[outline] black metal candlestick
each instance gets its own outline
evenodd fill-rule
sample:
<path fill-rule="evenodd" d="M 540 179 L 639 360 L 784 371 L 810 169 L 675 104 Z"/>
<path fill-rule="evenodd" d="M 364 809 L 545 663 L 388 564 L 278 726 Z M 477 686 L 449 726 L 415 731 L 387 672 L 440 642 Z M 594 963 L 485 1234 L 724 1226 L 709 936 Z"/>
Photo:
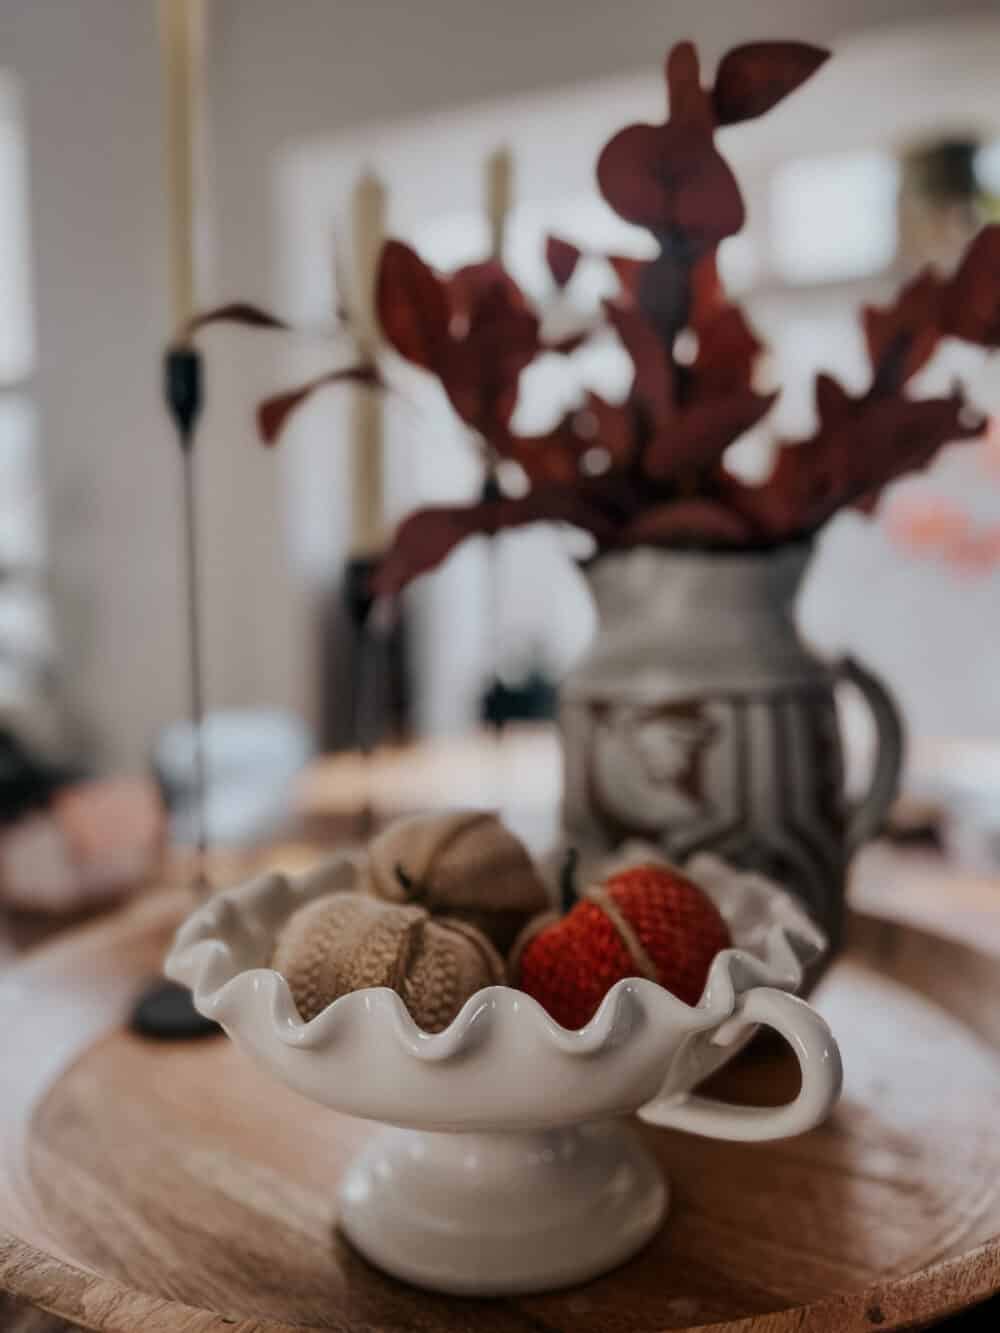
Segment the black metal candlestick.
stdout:
<path fill-rule="evenodd" d="M 208 893 L 207 859 L 208 841 L 206 808 L 207 776 L 204 737 L 204 698 L 198 537 L 194 460 L 195 431 L 202 405 L 202 377 L 200 353 L 190 345 L 168 348 L 165 361 L 165 397 L 176 427 L 182 458 L 182 469 L 188 657 L 189 712 L 193 735 L 193 803 L 195 819 L 195 864 L 192 884 L 197 896 L 202 897 Z"/>
<path fill-rule="evenodd" d="M 193 799 L 196 840 L 192 888 L 196 898 L 204 898 L 209 888 L 207 869 L 208 835 L 206 812 L 207 770 L 204 737 L 204 700 L 202 640 L 200 613 L 199 563 L 194 455 L 196 428 L 202 405 L 202 365 L 199 350 L 185 343 L 169 346 L 164 359 L 164 386 L 166 403 L 175 426 L 182 459 L 182 473 L 188 656 L 189 709 L 193 747 Z M 164 1040 L 183 1040 L 219 1033 L 217 1025 L 196 1012 L 189 989 L 161 978 L 142 995 L 132 1015 L 132 1029 L 143 1036 Z"/>
<path fill-rule="evenodd" d="M 363 796 L 356 835 L 363 842 L 371 838 L 375 831 L 376 817 L 374 807 L 373 776 L 373 753 L 379 741 L 381 693 L 381 647 L 371 618 L 375 601 L 369 587 L 377 563 L 372 557 L 357 556 L 348 559 L 344 573 L 344 597 L 354 636 L 351 671 L 352 740 L 363 761 Z"/>

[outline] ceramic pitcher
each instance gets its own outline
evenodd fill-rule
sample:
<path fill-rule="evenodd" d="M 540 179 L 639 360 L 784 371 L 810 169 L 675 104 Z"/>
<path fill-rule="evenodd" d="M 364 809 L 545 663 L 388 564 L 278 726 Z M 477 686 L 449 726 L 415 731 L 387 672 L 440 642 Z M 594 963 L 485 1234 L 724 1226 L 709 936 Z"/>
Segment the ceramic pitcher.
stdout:
<path fill-rule="evenodd" d="M 590 651 L 562 686 L 559 709 L 564 753 L 563 835 L 586 859 L 603 855 L 631 837 L 656 842 L 675 861 L 705 849 L 776 878 L 799 895 L 836 945 L 842 928 L 846 866 L 854 849 L 878 829 L 896 792 L 902 756 L 902 731 L 898 712 L 882 684 L 850 659 L 830 666 L 801 642 L 792 612 L 811 551 L 805 544 L 763 554 L 717 554 L 644 549 L 599 558 L 587 571 L 598 614 L 598 630 Z M 839 678 L 852 680 L 870 704 L 878 730 L 878 749 L 869 789 L 861 803 L 850 807 L 845 793 L 843 755 L 834 692 Z"/>

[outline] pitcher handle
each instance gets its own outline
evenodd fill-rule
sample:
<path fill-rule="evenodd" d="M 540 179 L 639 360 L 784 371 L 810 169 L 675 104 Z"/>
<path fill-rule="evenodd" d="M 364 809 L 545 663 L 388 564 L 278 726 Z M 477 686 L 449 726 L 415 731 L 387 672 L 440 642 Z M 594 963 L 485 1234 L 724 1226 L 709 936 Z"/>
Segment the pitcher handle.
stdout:
<path fill-rule="evenodd" d="M 855 805 L 849 816 L 847 832 L 847 847 L 852 853 L 865 842 L 878 834 L 898 791 L 904 751 L 904 734 L 902 718 L 890 693 L 878 678 L 850 657 L 845 657 L 837 667 L 837 674 L 855 686 L 866 701 L 876 724 L 877 741 L 875 763 L 867 792 Z"/>
<path fill-rule="evenodd" d="M 746 992 L 734 1016 L 749 1024 L 762 1024 L 774 1029 L 790 1044 L 801 1069 L 801 1087 L 795 1099 L 779 1107 L 744 1106 L 694 1094 L 685 1094 L 657 1098 L 639 1109 L 639 1118 L 648 1123 L 717 1139 L 736 1141 L 765 1141 L 793 1136 L 810 1130 L 824 1120 L 839 1096 L 842 1084 L 842 1065 L 838 1045 L 825 1021 L 808 1004 L 786 992 L 768 987 L 756 987 Z"/>

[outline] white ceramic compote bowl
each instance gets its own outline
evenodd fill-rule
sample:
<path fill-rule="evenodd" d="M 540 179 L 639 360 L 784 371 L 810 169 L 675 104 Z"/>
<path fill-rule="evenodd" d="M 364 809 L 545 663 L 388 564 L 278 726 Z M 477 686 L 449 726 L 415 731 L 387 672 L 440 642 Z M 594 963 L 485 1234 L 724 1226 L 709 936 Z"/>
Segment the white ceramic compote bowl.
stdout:
<path fill-rule="evenodd" d="M 713 857 L 699 856 L 686 868 L 726 916 L 735 946 L 716 957 L 699 1004 L 691 1007 L 648 979 L 622 980 L 610 990 L 592 1021 L 580 1031 L 564 1030 L 530 996 L 498 985 L 472 995 L 448 1029 L 430 1036 L 417 1028 L 399 997 L 389 989 L 366 989 L 346 995 L 303 1023 L 284 977 L 268 967 L 275 936 L 291 913 L 320 893 L 352 886 L 356 869 L 348 856 L 297 879 L 273 873 L 210 899 L 181 927 L 167 961 L 167 975 L 192 987 L 196 1006 L 278 1079 L 322 1105 L 394 1126 L 374 1136 L 346 1173 L 340 1192 L 340 1226 L 358 1250 L 388 1272 L 422 1286 L 455 1293 L 494 1294 L 545 1290 L 585 1280 L 624 1261 L 651 1237 L 667 1213 L 667 1187 L 653 1158 L 619 1117 L 635 1112 L 650 1123 L 723 1139 L 763 1140 L 803 1133 L 824 1118 L 839 1094 L 840 1054 L 826 1023 L 791 993 L 802 984 L 804 968 L 825 947 L 823 937 L 790 896 L 757 876 L 735 872 Z M 801 1066 L 801 1091 L 790 1104 L 766 1110 L 732 1105 L 692 1094 L 691 1089 L 732 1056 L 758 1023 L 774 1028 L 789 1042 Z"/>

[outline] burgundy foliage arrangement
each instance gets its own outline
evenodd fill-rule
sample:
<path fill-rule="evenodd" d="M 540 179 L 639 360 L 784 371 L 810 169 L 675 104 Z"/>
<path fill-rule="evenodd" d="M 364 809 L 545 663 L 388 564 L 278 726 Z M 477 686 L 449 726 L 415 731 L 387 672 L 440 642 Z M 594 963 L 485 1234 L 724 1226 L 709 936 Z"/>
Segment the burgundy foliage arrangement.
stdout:
<path fill-rule="evenodd" d="M 744 225 L 744 207 L 736 179 L 715 145 L 716 128 L 762 115 L 802 84 L 826 59 L 825 51 L 790 42 L 741 45 L 721 59 L 712 88 L 702 86 L 695 47 L 685 42 L 672 49 L 666 64 L 670 116 L 663 125 L 631 125 L 610 139 L 596 164 L 599 189 L 620 217 L 651 232 L 660 250 L 651 262 L 611 256 L 621 292 L 604 310 L 635 366 L 631 389 L 624 403 L 610 403 L 593 393 L 543 437 L 518 437 L 509 428 L 520 374 L 542 350 L 538 320 L 514 283 L 497 264 L 476 265 L 449 277 L 438 276 L 399 241 L 386 245 L 378 283 L 378 314 L 387 340 L 402 356 L 438 376 L 456 412 L 481 438 L 487 463 L 516 461 L 529 482 L 526 492 L 469 505 L 426 508 L 403 521 L 377 575 L 377 591 L 390 594 L 438 563 L 465 537 L 541 520 L 563 520 L 591 533 L 600 552 L 637 546 L 762 549 L 809 537 L 843 506 L 872 510 L 883 488 L 900 474 L 925 466 L 945 443 L 979 436 L 986 425 L 956 389 L 948 398 L 911 399 L 905 389 L 945 335 L 993 347 L 1000 345 L 1000 227 L 987 227 L 972 243 L 957 273 L 947 281 L 925 271 L 887 308 L 862 312 L 872 378 L 866 392 L 855 398 L 828 374 L 816 377 L 818 426 L 811 438 L 782 445 L 769 480 L 757 486 L 740 481 L 724 466 L 727 448 L 764 418 L 775 399 L 754 389 L 754 366 L 762 348 L 740 309 L 726 300 L 716 273 L 716 248 Z M 546 257 L 556 285 L 567 285 L 581 256 L 573 244 L 550 237 Z M 684 333 L 693 356 L 679 356 Z"/>
<path fill-rule="evenodd" d="M 626 401 L 614 404 L 592 392 L 543 436 L 521 437 L 511 427 L 521 374 L 540 354 L 573 352 L 587 334 L 552 345 L 543 340 L 539 316 L 502 265 L 492 260 L 440 275 L 398 240 L 385 244 L 377 280 L 377 313 L 385 340 L 400 356 L 438 378 L 455 412 L 481 443 L 485 473 L 496 478 L 499 463 L 517 463 L 526 483 L 510 496 L 498 486 L 481 502 L 424 508 L 402 521 L 376 575 L 376 593 L 393 595 L 471 536 L 541 521 L 565 522 L 592 534 L 598 554 L 643 545 L 758 551 L 809 538 L 836 512 L 851 505 L 871 512 L 888 482 L 927 465 L 944 444 L 981 436 L 986 424 L 956 388 L 949 397 L 916 399 L 906 388 L 946 335 L 991 348 L 1000 347 L 1000 226 L 988 226 L 975 238 L 952 278 L 924 271 L 886 308 L 861 312 L 872 376 L 866 392 L 854 397 L 827 373 L 816 376 L 817 427 L 812 437 L 780 445 L 770 477 L 760 486 L 742 482 L 724 465 L 728 448 L 766 416 L 777 396 L 756 390 L 753 373 L 762 348 L 741 309 L 727 300 L 716 271 L 717 247 L 744 225 L 744 205 L 736 179 L 714 143 L 717 128 L 761 116 L 798 88 L 824 63 L 829 53 L 799 42 L 767 42 L 738 46 L 722 57 L 712 88 L 703 85 L 693 44 L 675 45 L 665 62 L 670 116 L 662 125 L 632 124 L 609 140 L 597 162 L 597 182 L 606 201 L 622 218 L 652 233 L 659 251 L 651 261 L 607 255 L 618 279 L 618 296 L 604 305 L 604 321 L 616 331 L 635 368 Z M 260 406 L 258 423 L 267 442 L 275 440 L 289 412 L 329 378 L 325 377 Z M 557 288 L 569 284 L 582 253 L 568 241 L 550 237 L 545 257 Z M 373 366 L 335 372 L 332 378 L 380 382 Z M 240 322 L 268 322 L 255 311 Z"/>

